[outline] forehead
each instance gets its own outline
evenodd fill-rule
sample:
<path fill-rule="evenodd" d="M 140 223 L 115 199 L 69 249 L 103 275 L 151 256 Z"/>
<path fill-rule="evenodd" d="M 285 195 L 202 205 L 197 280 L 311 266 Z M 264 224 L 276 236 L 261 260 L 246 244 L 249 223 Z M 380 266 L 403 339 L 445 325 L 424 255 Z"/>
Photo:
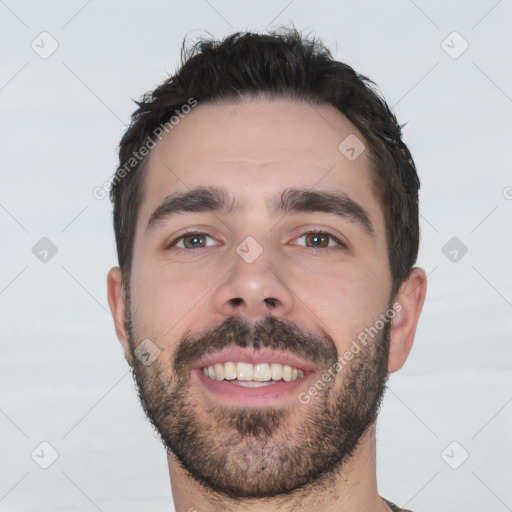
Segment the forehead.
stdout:
<path fill-rule="evenodd" d="M 273 198 L 277 191 L 292 187 L 323 190 L 339 189 L 359 203 L 375 202 L 371 177 L 371 165 L 368 151 L 363 151 L 355 160 L 343 152 L 345 140 L 356 141 L 355 150 L 359 152 L 364 138 L 349 120 L 333 106 L 285 100 L 244 99 L 235 103 L 213 103 L 199 104 L 165 135 L 152 151 L 146 166 L 139 219 L 140 223 L 146 222 L 154 209 L 171 193 L 206 185 L 226 188 L 245 204 L 252 203 L 254 207 L 259 200 Z"/>

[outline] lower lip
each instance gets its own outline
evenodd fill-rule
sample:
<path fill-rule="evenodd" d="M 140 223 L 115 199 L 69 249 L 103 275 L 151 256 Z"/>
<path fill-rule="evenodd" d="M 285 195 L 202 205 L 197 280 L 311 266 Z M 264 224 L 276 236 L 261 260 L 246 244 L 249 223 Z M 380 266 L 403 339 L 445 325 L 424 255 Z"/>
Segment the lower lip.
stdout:
<path fill-rule="evenodd" d="M 266 407 L 274 405 L 282 405 L 292 401 L 297 401 L 300 389 L 306 386 L 306 382 L 309 381 L 312 374 L 307 374 L 302 378 L 291 382 L 278 381 L 271 385 L 256 387 L 246 387 L 234 384 L 230 381 L 217 381 L 204 376 L 201 369 L 196 369 L 194 372 L 200 383 L 210 394 L 214 395 L 217 400 L 227 405 L 245 407 Z"/>

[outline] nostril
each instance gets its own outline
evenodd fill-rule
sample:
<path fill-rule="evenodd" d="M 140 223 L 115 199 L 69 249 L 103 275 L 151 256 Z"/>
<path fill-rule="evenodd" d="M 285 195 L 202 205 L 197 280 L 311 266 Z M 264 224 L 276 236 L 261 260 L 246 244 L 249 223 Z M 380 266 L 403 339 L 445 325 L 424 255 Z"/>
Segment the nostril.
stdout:
<path fill-rule="evenodd" d="M 273 298 L 266 298 L 268 299 L 264 299 L 264 301 L 269 307 L 274 308 L 276 307 L 277 299 Z M 230 300 L 231 304 L 233 307 L 237 307 L 241 305 L 243 303 L 243 299 L 241 298 L 233 298 L 231 299 Z"/>

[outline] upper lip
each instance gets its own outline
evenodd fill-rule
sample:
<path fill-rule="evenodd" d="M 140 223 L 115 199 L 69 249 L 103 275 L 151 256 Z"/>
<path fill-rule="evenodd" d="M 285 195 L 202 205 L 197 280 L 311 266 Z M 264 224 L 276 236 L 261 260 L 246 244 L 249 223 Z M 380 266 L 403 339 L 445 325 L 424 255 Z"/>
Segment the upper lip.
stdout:
<path fill-rule="evenodd" d="M 219 363 L 230 362 L 242 362 L 254 364 L 265 363 L 277 363 L 292 366 L 307 372 L 313 371 L 316 367 L 312 362 L 304 360 L 295 355 L 288 352 L 262 348 L 257 350 L 238 347 L 230 347 L 211 354 L 206 355 L 198 360 L 193 366 L 194 369 L 199 369 Z"/>

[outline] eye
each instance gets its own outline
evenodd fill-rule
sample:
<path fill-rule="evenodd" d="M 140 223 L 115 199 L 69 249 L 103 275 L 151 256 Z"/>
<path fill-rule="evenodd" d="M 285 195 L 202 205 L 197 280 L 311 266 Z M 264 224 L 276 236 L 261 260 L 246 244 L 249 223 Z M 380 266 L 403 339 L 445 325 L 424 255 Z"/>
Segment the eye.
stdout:
<path fill-rule="evenodd" d="M 316 230 L 314 231 L 310 231 L 300 236 L 295 240 L 304 240 L 306 247 L 310 247 L 321 250 L 324 249 L 330 249 L 338 247 L 343 248 L 347 246 L 336 237 L 327 232 Z M 296 244 L 299 245 L 304 245 L 302 244 Z"/>
<path fill-rule="evenodd" d="M 182 249 L 193 249 L 207 247 L 216 244 L 214 243 L 207 244 L 207 239 L 214 240 L 213 238 L 205 233 L 196 232 L 186 233 L 187 234 L 182 235 L 174 240 L 169 244 L 168 248 L 175 247 Z"/>

